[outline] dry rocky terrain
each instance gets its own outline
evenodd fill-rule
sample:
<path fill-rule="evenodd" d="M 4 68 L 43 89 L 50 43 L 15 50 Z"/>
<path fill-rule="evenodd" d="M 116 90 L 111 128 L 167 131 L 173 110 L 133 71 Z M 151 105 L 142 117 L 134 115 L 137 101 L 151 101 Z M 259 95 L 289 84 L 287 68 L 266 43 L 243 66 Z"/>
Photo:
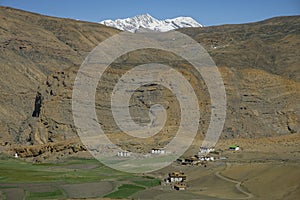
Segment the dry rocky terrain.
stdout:
<path fill-rule="evenodd" d="M 62 155 L 69 155 L 86 149 L 79 141 L 73 121 L 71 105 L 72 90 L 77 71 L 84 59 L 95 46 L 105 39 L 119 32 L 118 30 L 94 23 L 48 17 L 0 6 L 0 60 L 0 88 L 1 92 L 0 105 L 0 140 L 1 150 L 12 153 L 17 152 L 23 157 L 37 157 L 41 160 L 51 157 L 52 152 L 58 152 Z M 225 125 L 221 137 L 225 139 L 236 138 L 254 138 L 284 136 L 300 132 L 300 73 L 299 69 L 300 19 L 299 15 L 291 17 L 279 17 L 255 23 L 236 25 L 226 25 L 213 27 L 181 29 L 180 31 L 190 36 L 204 46 L 217 64 L 225 85 L 227 97 L 227 115 Z M 134 151 L 147 151 L 155 145 L 164 146 L 174 135 L 178 127 L 180 112 L 176 98 L 170 91 L 162 87 L 155 85 L 143 87 L 136 91 L 131 101 L 132 105 L 131 113 L 138 123 L 149 123 L 148 111 L 153 102 L 163 104 L 169 113 L 165 128 L 156 136 L 143 140 L 133 138 L 121 132 L 116 125 L 110 111 L 110 95 L 115 83 L 125 71 L 132 67 L 130 63 L 138 63 L 161 62 L 169 64 L 179 71 L 190 81 L 198 96 L 201 115 L 198 138 L 202 139 L 208 126 L 210 117 L 210 101 L 206 86 L 200 75 L 194 73 L 189 63 L 168 52 L 148 50 L 132 52 L 117 59 L 106 72 L 106 79 L 100 80 L 97 90 L 96 101 L 97 115 L 100 123 L 107 132 L 110 138 L 121 146 Z"/>

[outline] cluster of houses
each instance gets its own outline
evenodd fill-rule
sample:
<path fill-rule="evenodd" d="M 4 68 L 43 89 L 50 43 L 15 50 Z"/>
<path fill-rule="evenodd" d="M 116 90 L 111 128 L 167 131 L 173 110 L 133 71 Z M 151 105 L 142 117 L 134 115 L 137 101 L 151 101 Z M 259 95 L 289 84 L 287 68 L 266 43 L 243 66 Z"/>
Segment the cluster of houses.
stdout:
<path fill-rule="evenodd" d="M 197 155 L 195 155 L 191 157 L 185 158 L 180 158 L 176 161 L 182 165 L 203 165 L 206 167 L 207 163 L 215 161 L 217 159 L 211 154 L 219 154 L 219 153 L 215 151 L 214 147 L 201 147 Z M 174 171 L 176 172 L 169 173 L 167 178 L 164 179 L 165 184 L 170 185 L 171 185 L 173 189 L 178 190 L 186 190 L 187 186 L 186 181 L 186 175 L 181 171 Z M 153 155 L 162 155 L 166 154 L 166 149 L 164 148 L 153 148 L 150 153 Z M 116 155 L 119 157 L 129 157 L 131 156 L 131 152 L 127 151 L 121 151 Z M 238 151 L 241 149 L 238 145 L 231 145 L 230 147 L 229 145 L 229 150 Z M 218 159 L 223 160 L 228 159 L 225 157 L 218 157 Z"/>
<path fill-rule="evenodd" d="M 208 161 L 209 162 L 215 161 L 215 157 L 211 156 L 210 153 L 215 151 L 216 150 L 212 147 L 201 147 L 197 155 L 195 155 L 191 157 L 185 158 L 181 158 L 177 159 L 177 162 L 182 165 L 202 165 L 206 166 Z"/>
<path fill-rule="evenodd" d="M 201 147 L 197 155 L 195 155 L 191 157 L 185 158 L 181 158 L 177 159 L 177 163 L 181 164 L 182 165 L 202 165 L 206 166 L 208 162 L 212 162 L 216 160 L 216 159 L 225 160 L 226 160 L 226 157 L 217 157 L 217 158 L 211 155 L 218 155 L 219 153 L 220 152 L 216 152 L 214 147 Z M 240 147 L 237 145 L 231 145 L 230 147 L 229 145 L 229 150 L 238 151 L 240 150 Z"/>
<path fill-rule="evenodd" d="M 215 152 L 215 148 L 213 147 L 201 147 L 197 155 L 193 156 L 189 158 L 181 159 L 177 159 L 177 162 L 181 163 L 183 165 L 194 165 L 203 164 L 202 160 L 203 161 L 215 161 L 215 157 L 211 156 L 210 157 L 210 153 Z M 165 155 L 166 153 L 166 149 L 164 148 L 153 148 L 150 153 L 153 155 Z M 116 155 L 119 157 L 127 157 L 131 156 L 131 152 L 127 151 L 121 151 Z M 240 149 L 241 148 L 237 145 L 231 145 L 230 147 L 229 145 L 229 150 L 239 151 Z"/>
<path fill-rule="evenodd" d="M 196 155 L 188 158 L 181 158 L 177 159 L 177 162 L 182 165 L 206 165 L 208 161 L 215 161 L 215 158 L 212 156 L 207 156 L 209 155 L 203 156 Z"/>
<path fill-rule="evenodd" d="M 153 148 L 150 153 L 153 155 L 162 155 L 166 154 L 166 149 L 164 148 Z M 131 152 L 127 151 L 121 151 L 117 153 L 117 156 L 120 157 L 129 157 L 131 156 Z"/>
<path fill-rule="evenodd" d="M 167 184 L 172 185 L 172 187 L 176 190 L 186 190 L 187 186 L 186 181 L 186 175 L 181 171 L 174 171 L 176 172 L 169 173 L 168 177 L 163 181 Z"/>
<path fill-rule="evenodd" d="M 177 162 L 183 165 L 198 165 L 200 164 L 206 166 L 208 162 L 212 162 L 216 160 L 217 159 L 213 156 L 210 155 L 220 155 L 218 154 L 220 153 L 215 151 L 214 147 L 201 147 L 198 153 L 198 154 L 188 158 L 181 158 L 177 159 Z M 169 173 L 168 177 L 164 179 L 165 184 L 171 185 L 173 189 L 178 190 L 186 190 L 187 186 L 186 181 L 186 175 L 181 171 L 174 171 L 176 172 Z M 163 154 L 166 152 L 159 149 L 153 149 L 151 153 L 154 154 Z M 237 145 L 231 145 L 230 147 L 229 145 L 229 150 L 239 151 L 240 147 Z M 227 157 L 221 156 L 216 158 L 222 160 L 227 160 Z"/>

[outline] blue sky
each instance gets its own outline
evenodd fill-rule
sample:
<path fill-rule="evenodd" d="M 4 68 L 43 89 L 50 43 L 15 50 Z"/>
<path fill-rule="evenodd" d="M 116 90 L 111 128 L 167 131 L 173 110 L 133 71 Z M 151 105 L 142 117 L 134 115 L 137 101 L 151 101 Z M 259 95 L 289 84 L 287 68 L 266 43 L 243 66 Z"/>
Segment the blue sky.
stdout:
<path fill-rule="evenodd" d="M 43 14 L 53 16 L 77 19 L 88 21 L 97 22 L 106 19 L 112 19 L 130 17 L 140 14 L 148 13 L 154 17 L 160 19 L 171 18 L 181 16 L 190 16 L 197 20 L 200 23 L 206 26 L 213 25 L 239 23 L 243 23 L 257 21 L 277 16 L 296 15 L 300 15 L 300 0 L 214 0 L 80 0 L 0 0 L 0 5 L 12 7 Z"/>

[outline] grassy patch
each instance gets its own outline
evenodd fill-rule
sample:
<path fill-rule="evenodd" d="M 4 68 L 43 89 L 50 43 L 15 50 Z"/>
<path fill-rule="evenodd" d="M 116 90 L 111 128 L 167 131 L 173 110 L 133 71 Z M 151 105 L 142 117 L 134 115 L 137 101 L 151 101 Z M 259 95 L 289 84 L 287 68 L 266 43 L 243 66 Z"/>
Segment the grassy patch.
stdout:
<path fill-rule="evenodd" d="M 0 183 L 16 183 L 20 182 L 24 183 L 41 182 L 54 182 L 63 181 L 67 183 L 74 183 L 95 182 L 110 179 L 130 178 L 135 176 L 130 174 L 118 171 L 105 166 L 98 161 L 94 159 L 80 159 L 66 160 L 66 162 L 56 163 L 38 164 L 34 164 L 26 162 L 16 159 L 7 159 L 5 160 L 1 160 L 0 165 Z M 92 169 L 73 169 L 72 166 L 76 164 L 89 165 L 94 164 L 96 167 Z"/>
<path fill-rule="evenodd" d="M 117 191 L 111 193 L 105 196 L 105 197 L 110 198 L 118 198 L 122 199 L 123 198 L 127 198 L 137 192 L 145 189 L 145 187 L 129 184 L 125 184 L 123 185 L 119 187 L 118 187 Z"/>
<path fill-rule="evenodd" d="M 31 200 L 48 199 L 52 199 L 63 198 L 65 197 L 64 193 L 60 190 L 54 190 L 56 191 L 48 192 L 40 192 L 30 193 L 32 192 L 27 193 L 26 198 L 26 200 Z"/>
<path fill-rule="evenodd" d="M 133 181 L 135 184 L 147 187 L 152 187 L 160 185 L 161 183 L 160 179 L 156 179 L 152 178 L 151 179 L 147 178 L 148 179 L 134 180 Z"/>

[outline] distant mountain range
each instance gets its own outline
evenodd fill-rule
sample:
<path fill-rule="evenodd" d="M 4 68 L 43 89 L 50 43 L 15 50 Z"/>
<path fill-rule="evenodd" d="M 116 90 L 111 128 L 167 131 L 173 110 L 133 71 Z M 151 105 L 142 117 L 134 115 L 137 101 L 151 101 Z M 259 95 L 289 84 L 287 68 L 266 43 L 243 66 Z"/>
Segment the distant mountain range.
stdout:
<path fill-rule="evenodd" d="M 143 32 L 148 31 L 161 32 L 165 32 L 176 29 L 181 28 L 198 27 L 202 27 L 202 25 L 200 24 L 192 18 L 190 17 L 179 17 L 171 19 L 161 20 L 159 20 L 155 18 L 148 14 L 143 14 L 145 15 L 140 15 L 130 18 L 121 19 L 113 20 L 105 20 L 100 22 L 101 24 L 112 27 L 122 30 L 132 32 Z"/>

